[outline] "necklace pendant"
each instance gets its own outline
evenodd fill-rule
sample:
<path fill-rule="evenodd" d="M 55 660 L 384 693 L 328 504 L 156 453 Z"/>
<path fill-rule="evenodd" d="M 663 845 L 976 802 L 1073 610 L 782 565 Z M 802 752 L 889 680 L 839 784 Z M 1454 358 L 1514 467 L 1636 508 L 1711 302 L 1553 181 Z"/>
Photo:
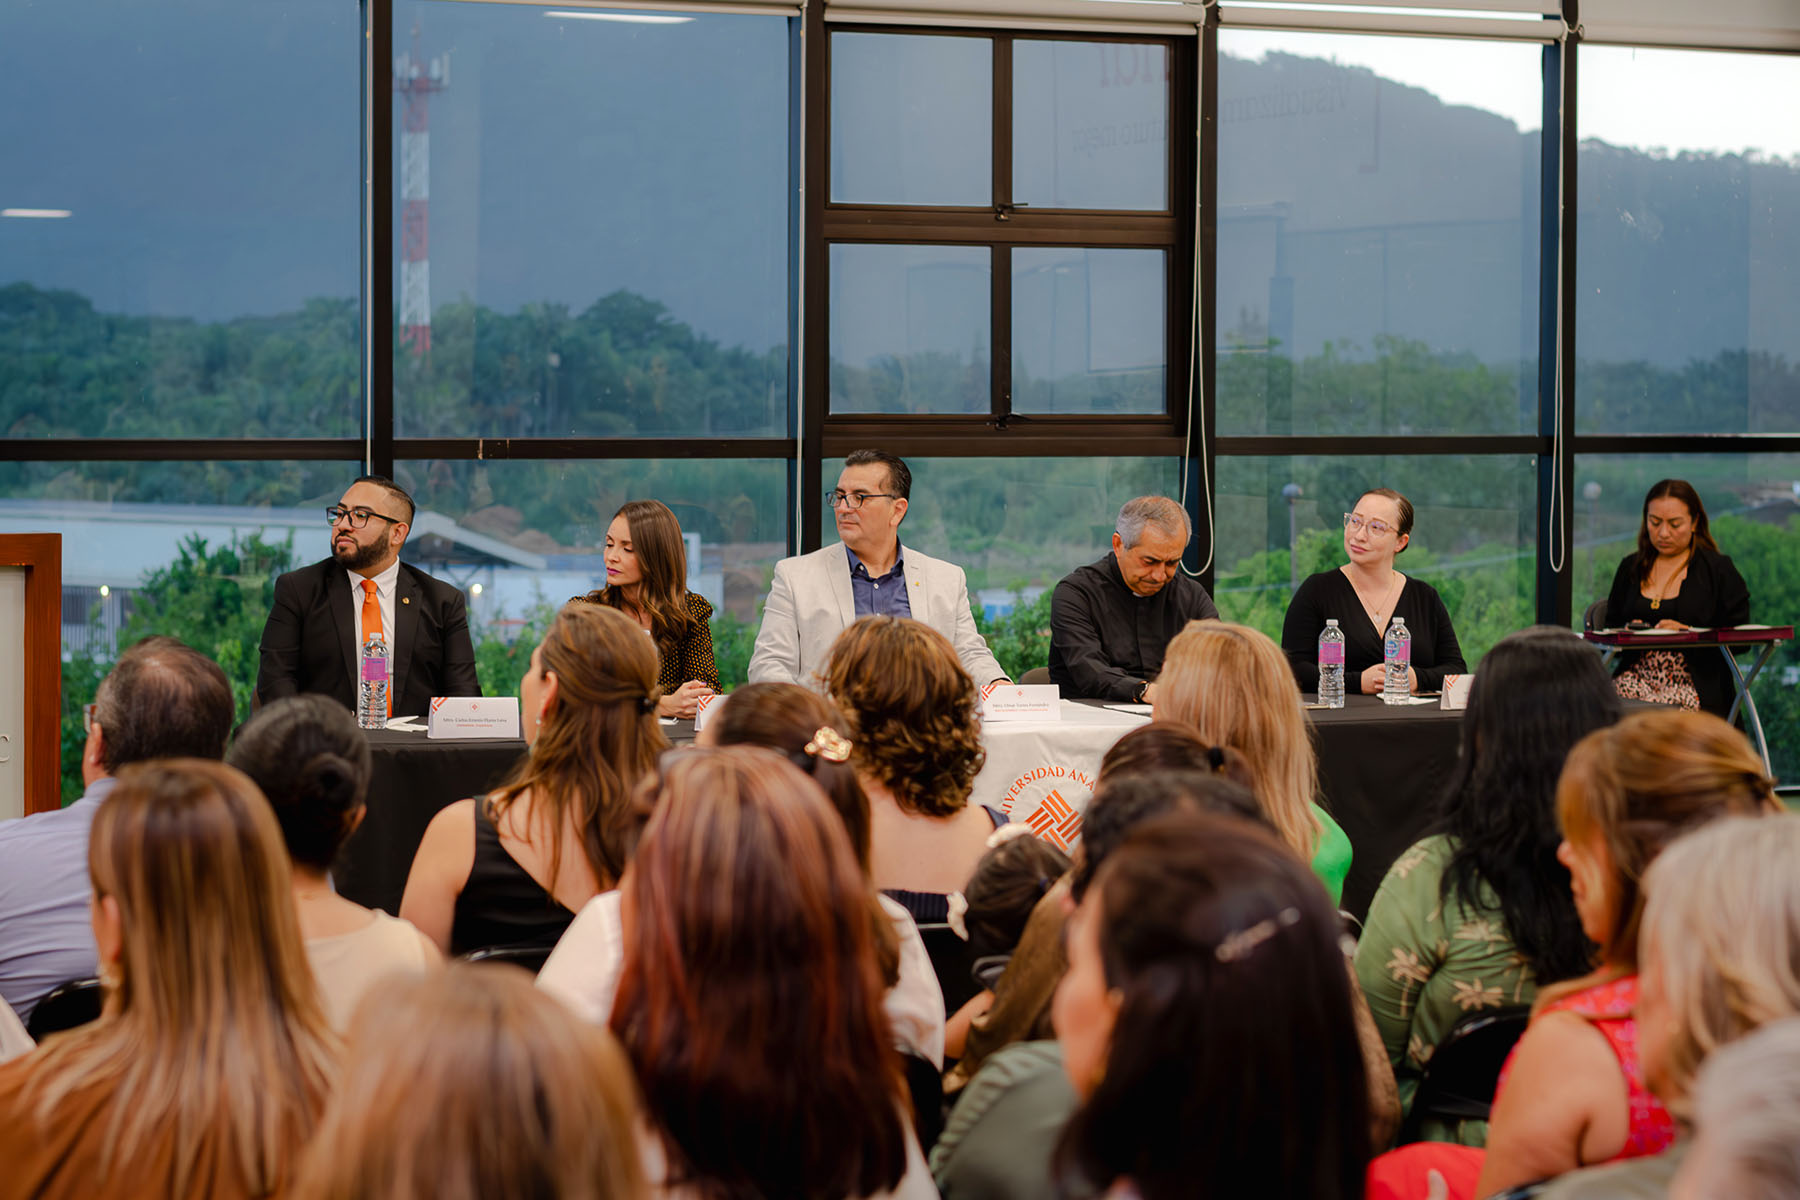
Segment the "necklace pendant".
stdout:
<path fill-rule="evenodd" d="M 1650 606 L 1653 611 L 1660 609 L 1660 597 L 1656 597 L 1652 598 Z"/>

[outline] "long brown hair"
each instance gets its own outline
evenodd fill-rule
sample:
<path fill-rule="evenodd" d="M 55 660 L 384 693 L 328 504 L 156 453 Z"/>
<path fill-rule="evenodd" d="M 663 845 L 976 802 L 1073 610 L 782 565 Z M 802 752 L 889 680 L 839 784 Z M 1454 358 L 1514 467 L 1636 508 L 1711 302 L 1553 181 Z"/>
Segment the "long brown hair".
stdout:
<path fill-rule="evenodd" d="M 128 766 L 94 817 L 87 859 L 96 902 L 116 903 L 122 935 L 120 978 L 108 991 L 100 1020 L 49 1041 L 40 1052 L 30 1092 L 38 1122 L 50 1127 L 70 1095 L 94 1087 L 109 1093 L 112 1112 L 97 1182 L 130 1180 L 146 1194 L 189 1195 L 205 1158 L 214 1153 L 237 1170 L 245 1193 L 259 1196 L 282 1189 L 334 1083 L 338 1045 L 318 1000 L 293 907 L 288 859 L 274 815 L 249 778 L 222 763 L 175 758 Z M 135 1178 L 162 1138 L 172 1142 L 168 1179 Z"/>
<path fill-rule="evenodd" d="M 563 605 L 538 647 L 542 670 L 558 676 L 558 698 L 545 716 L 530 751 L 490 799 L 490 813 L 496 821 L 529 789 L 538 829 L 549 831 L 551 854 L 549 887 L 554 890 L 561 863 L 562 830 L 572 827 L 579 830 L 586 859 L 602 889 L 614 885 L 624 870 L 630 829 L 629 803 L 632 789 L 669 745 L 656 717 L 655 702 L 660 693 L 657 656 L 640 628 L 617 610 L 579 601 Z"/>
<path fill-rule="evenodd" d="M 1678 709 L 1631 713 L 1614 725 L 1591 732 L 1573 747 L 1558 782 L 1556 796 L 1558 821 L 1567 841 L 1583 845 L 1598 835 L 1607 850 L 1612 875 L 1605 883 L 1613 920 L 1599 948 L 1599 965 L 1616 973 L 1630 973 L 1637 968 L 1639 931 L 1644 905 L 1642 882 L 1646 870 L 1659 853 L 1681 834 L 1722 816 L 1767 814 L 1781 811 L 1762 763 L 1743 736 L 1715 715 Z"/>
<path fill-rule="evenodd" d="M 1268 636 L 1247 626 L 1207 620 L 1192 622 L 1170 642 L 1157 684 L 1156 717 L 1189 724 L 1206 744 L 1229 747 L 1245 755 L 1257 780 L 1257 800 L 1284 841 L 1305 861 L 1312 858 L 1323 828 L 1312 807 L 1317 792 L 1316 757 L 1297 686 L 1281 650 Z"/>
<path fill-rule="evenodd" d="M 637 1200 L 646 1194 L 633 1127 L 637 1099 L 629 1065 L 611 1033 L 571 1015 L 515 968 L 460 963 L 433 977 L 392 976 L 370 989 L 353 1018 L 344 1077 L 308 1153 L 294 1192 L 302 1200 L 476 1200 L 496 1196 L 553 1196 L 565 1200 Z"/>
<path fill-rule="evenodd" d="M 1655 500 L 1669 498 L 1677 499 L 1688 508 L 1692 521 L 1693 544 L 1717 553 L 1718 547 L 1710 532 L 1709 521 L 1699 494 L 1688 481 L 1677 479 L 1662 479 L 1653 484 L 1646 494 L 1642 506 L 1637 542 L 1637 574 L 1640 582 L 1647 579 L 1651 567 L 1659 556 L 1648 532 L 1648 505 Z"/>
<path fill-rule="evenodd" d="M 677 518 L 667 506 L 657 500 L 632 500 L 619 507 L 613 518 L 626 517 L 633 551 L 641 573 L 636 607 L 649 618 L 652 635 L 665 659 L 692 633 L 697 623 L 687 608 L 685 541 Z M 588 594 L 587 600 L 624 611 L 627 603 L 622 588 L 609 585 Z"/>
<path fill-rule="evenodd" d="M 891 1189 L 905 1173 L 905 1089 L 891 1042 L 866 909 L 867 886 L 839 820 L 815 783 L 775 751 L 741 746 L 685 751 L 665 758 L 654 809 L 621 888 L 625 958 L 611 1021 L 636 1069 L 648 1117 L 663 1140 L 670 1164 L 668 1183 L 707 1196 L 863 1196 Z"/>
<path fill-rule="evenodd" d="M 818 784 L 844 823 L 859 864 L 866 877 L 870 871 L 870 806 L 852 763 L 837 756 L 851 749 L 844 733 L 849 724 L 833 702 L 800 685 L 781 682 L 748 684 L 733 691 L 715 720 L 716 745 L 756 745 L 778 750 Z M 871 884 L 870 904 L 882 976 L 890 985 L 898 979 L 899 955 L 898 934 Z"/>
<path fill-rule="evenodd" d="M 834 643 L 825 673 L 827 689 L 848 716 L 855 745 L 852 761 L 891 791 L 902 810 L 930 817 L 949 817 L 964 808 L 986 752 L 980 746 L 975 684 L 943 635 L 918 620 L 873 615 L 854 622 Z"/>

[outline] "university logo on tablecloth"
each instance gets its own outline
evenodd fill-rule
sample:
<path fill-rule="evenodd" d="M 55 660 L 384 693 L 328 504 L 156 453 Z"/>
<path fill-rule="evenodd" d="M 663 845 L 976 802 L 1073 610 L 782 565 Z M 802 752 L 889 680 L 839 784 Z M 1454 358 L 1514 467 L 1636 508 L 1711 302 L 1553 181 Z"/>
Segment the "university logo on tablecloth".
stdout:
<path fill-rule="evenodd" d="M 1086 770 L 1047 763 L 1024 772 L 1013 781 L 1002 802 L 1003 809 L 1013 820 L 1023 820 L 1036 835 L 1067 853 L 1071 852 L 1081 834 L 1082 812 L 1093 792 L 1094 780 Z"/>

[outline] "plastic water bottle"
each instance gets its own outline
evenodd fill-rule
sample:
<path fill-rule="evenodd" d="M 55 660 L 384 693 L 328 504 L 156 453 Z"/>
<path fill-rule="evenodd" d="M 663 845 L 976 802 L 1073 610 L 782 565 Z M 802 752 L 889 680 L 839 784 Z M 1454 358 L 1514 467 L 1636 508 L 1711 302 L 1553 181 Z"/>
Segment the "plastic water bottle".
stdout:
<path fill-rule="evenodd" d="M 1318 699 L 1320 704 L 1332 708 L 1343 708 L 1345 703 L 1344 674 L 1345 638 L 1336 619 L 1328 619 L 1318 641 Z"/>
<path fill-rule="evenodd" d="M 388 720 L 390 679 L 390 656 L 387 644 L 378 633 L 364 640 L 359 658 L 359 677 L 357 693 L 357 721 L 363 729 L 384 729 Z"/>
<path fill-rule="evenodd" d="M 1410 658 L 1410 633 L 1406 627 L 1403 618 L 1397 616 L 1392 619 L 1384 640 L 1384 661 L 1385 673 L 1382 699 L 1388 703 L 1405 702 L 1410 696 L 1409 676 Z"/>

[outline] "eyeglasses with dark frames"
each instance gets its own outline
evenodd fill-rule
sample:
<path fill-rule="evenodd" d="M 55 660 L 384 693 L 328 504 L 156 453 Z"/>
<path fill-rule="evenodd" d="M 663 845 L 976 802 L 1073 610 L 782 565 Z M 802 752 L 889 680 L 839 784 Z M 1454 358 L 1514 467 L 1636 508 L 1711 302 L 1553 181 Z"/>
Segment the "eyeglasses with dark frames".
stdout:
<path fill-rule="evenodd" d="M 881 498 L 898 499 L 897 494 L 888 493 L 847 492 L 840 489 L 826 491 L 825 498 L 828 508 L 835 510 L 840 505 L 851 510 L 860 509 L 870 499 Z"/>
<path fill-rule="evenodd" d="M 329 523 L 335 525 L 347 519 L 352 529 L 364 529 L 372 516 L 393 525 L 404 523 L 398 519 L 389 517 L 366 508 L 348 508 L 341 505 L 327 508 L 325 512 Z"/>

